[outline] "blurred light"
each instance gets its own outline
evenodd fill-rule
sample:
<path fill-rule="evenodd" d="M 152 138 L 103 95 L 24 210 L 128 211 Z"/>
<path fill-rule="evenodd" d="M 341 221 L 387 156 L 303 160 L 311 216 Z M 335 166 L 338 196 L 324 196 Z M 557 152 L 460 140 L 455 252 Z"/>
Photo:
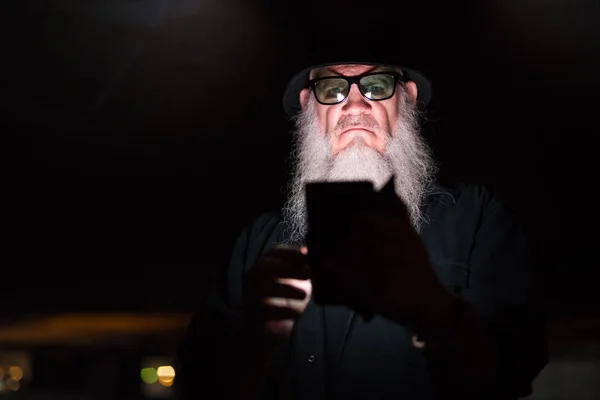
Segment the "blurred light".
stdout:
<path fill-rule="evenodd" d="M 0 367 L 0 380 L 3 379 L 5 374 L 4 369 L 1 365 Z"/>
<path fill-rule="evenodd" d="M 6 380 L 6 386 L 9 390 L 13 391 L 17 391 L 20 387 L 20 383 L 16 380 L 11 378 Z"/>
<path fill-rule="evenodd" d="M 167 378 L 169 379 L 159 377 L 158 381 L 162 386 L 169 387 L 173 385 L 173 378 Z"/>
<path fill-rule="evenodd" d="M 17 381 L 21 380 L 23 377 L 23 371 L 21 367 L 17 366 L 11 366 L 8 371 L 9 377 Z"/>
<path fill-rule="evenodd" d="M 175 375 L 175 371 L 173 367 L 171 366 L 161 366 L 157 368 L 157 371 L 158 381 L 161 385 L 166 386 L 171 386 L 173 383 Z"/>
<path fill-rule="evenodd" d="M 157 375 L 160 377 L 170 378 L 174 378 L 175 376 L 175 371 L 173 367 L 171 366 L 161 366 L 157 368 Z"/>
<path fill-rule="evenodd" d="M 158 378 L 157 371 L 155 368 L 143 368 L 141 371 L 141 378 L 143 382 L 148 384 L 152 384 L 156 382 Z"/>

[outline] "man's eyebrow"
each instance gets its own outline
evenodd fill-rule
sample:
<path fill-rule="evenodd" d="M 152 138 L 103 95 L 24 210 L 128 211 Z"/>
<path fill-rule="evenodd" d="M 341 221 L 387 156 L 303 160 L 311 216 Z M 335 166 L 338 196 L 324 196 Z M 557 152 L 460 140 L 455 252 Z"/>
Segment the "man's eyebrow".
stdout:
<path fill-rule="evenodd" d="M 323 67 L 312 71 L 311 70 L 310 79 L 315 79 L 320 78 L 326 76 L 337 76 L 341 74 L 333 71 L 329 68 Z M 372 69 L 364 73 L 388 72 L 391 71 L 402 73 L 399 68 L 392 67 L 388 66 L 383 66 L 379 65 L 381 66 L 376 66 Z"/>
<path fill-rule="evenodd" d="M 377 66 L 376 67 L 369 71 L 369 73 L 377 72 L 390 71 L 391 67 Z"/>
<path fill-rule="evenodd" d="M 376 66 L 375 68 L 368 72 L 370 73 L 383 72 L 389 73 L 390 72 L 396 72 L 402 75 L 403 73 L 400 68 L 391 66 Z"/>
<path fill-rule="evenodd" d="M 334 75 L 334 73 L 328 69 L 326 68 L 319 68 L 319 69 L 311 71 L 310 75 L 310 79 L 314 79 L 330 75 Z"/>

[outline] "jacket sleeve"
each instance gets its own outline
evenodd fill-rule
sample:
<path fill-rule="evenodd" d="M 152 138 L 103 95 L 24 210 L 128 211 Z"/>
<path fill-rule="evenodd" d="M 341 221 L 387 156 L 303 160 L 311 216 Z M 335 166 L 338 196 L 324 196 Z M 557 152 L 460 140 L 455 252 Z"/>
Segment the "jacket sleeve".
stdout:
<path fill-rule="evenodd" d="M 490 194 L 483 210 L 471 253 L 468 284 L 464 297 L 483 318 L 497 348 L 498 372 L 493 390 L 500 398 L 516 398 L 525 397 L 531 394 L 532 382 L 547 363 L 546 319 L 543 307 L 541 286 L 536 264 L 531 256 L 523 228 L 509 208 L 497 196 Z"/>
<path fill-rule="evenodd" d="M 235 242 L 228 266 L 217 274 L 217 277 L 200 309 L 195 312 L 177 351 L 178 365 L 179 370 L 177 388 L 181 399 L 197 399 L 218 393 L 217 398 L 228 398 L 228 393 L 235 393 L 241 366 L 240 360 L 246 350 L 245 339 L 244 287 L 244 276 L 261 253 L 275 243 L 273 237 L 277 221 L 273 214 L 264 214 L 242 231 Z"/>

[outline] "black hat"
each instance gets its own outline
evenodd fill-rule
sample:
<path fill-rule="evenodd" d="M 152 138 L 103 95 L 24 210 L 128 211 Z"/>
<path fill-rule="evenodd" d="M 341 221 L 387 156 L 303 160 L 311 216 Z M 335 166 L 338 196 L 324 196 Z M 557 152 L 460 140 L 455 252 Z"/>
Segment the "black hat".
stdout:
<path fill-rule="evenodd" d="M 431 51 L 431 47 L 416 39 L 400 39 L 401 33 L 396 26 L 379 27 L 373 32 L 360 30 L 346 34 L 322 34 L 328 31 L 321 30 L 321 34 L 315 34 L 313 29 L 312 36 L 302 32 L 293 41 L 298 45 L 291 47 L 295 60 L 290 63 L 299 67 L 294 70 L 297 71 L 288 83 L 283 96 L 283 108 L 289 118 L 293 118 L 300 111 L 299 94 L 303 89 L 308 87 L 309 75 L 312 69 L 326 66 L 347 64 L 370 65 L 384 65 L 401 69 L 406 80 L 414 81 L 418 90 L 418 105 L 423 108 L 427 107 L 432 97 L 432 86 L 430 81 L 424 74 L 413 68 L 418 62 L 425 63 L 430 57 L 427 51 Z"/>

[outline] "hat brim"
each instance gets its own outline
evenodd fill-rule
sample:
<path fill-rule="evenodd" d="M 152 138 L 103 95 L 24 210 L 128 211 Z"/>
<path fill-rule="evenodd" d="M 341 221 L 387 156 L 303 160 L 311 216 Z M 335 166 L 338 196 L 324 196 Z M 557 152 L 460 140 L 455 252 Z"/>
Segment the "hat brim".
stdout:
<path fill-rule="evenodd" d="M 308 87 L 309 76 L 311 70 L 328 66 L 349 64 L 360 65 L 370 65 L 374 66 L 383 65 L 387 65 L 402 70 L 406 80 L 415 82 L 417 89 L 417 101 L 420 107 L 425 108 L 429 105 L 432 97 L 432 86 L 430 80 L 418 71 L 399 65 L 395 65 L 358 61 L 353 62 L 333 62 L 315 65 L 304 69 L 292 77 L 287 86 L 283 98 L 283 107 L 286 114 L 289 118 L 293 118 L 301 111 L 301 107 L 299 97 L 301 91 Z"/>

